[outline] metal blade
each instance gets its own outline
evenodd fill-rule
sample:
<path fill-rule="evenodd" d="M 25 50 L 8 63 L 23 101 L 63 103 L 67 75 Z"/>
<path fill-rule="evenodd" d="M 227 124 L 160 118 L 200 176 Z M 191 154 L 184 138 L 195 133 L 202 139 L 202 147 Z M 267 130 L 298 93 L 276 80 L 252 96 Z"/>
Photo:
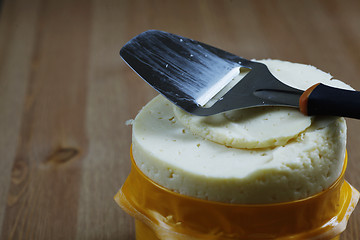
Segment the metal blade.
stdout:
<path fill-rule="evenodd" d="M 197 41 L 173 34 L 156 30 L 150 30 L 140 34 L 128 42 L 120 51 L 120 55 L 128 65 L 155 89 L 175 104 L 189 112 L 198 115 L 210 115 L 234 109 L 256 106 L 273 105 L 280 105 L 293 106 L 302 91 L 290 87 L 282 83 L 272 76 L 264 64 L 253 62 L 222 50 Z M 238 74 L 241 66 L 252 70 L 241 81 L 212 106 L 208 108 L 202 107 Z M 274 99 L 272 90 L 287 92 L 287 96 L 279 102 Z"/>

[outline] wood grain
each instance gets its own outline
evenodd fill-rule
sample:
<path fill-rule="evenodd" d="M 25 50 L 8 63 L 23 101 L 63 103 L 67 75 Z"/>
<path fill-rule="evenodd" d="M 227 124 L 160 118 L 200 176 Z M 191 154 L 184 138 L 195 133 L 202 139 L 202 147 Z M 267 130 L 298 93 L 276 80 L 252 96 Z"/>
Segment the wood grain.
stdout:
<path fill-rule="evenodd" d="M 113 203 L 113 196 L 126 178 L 130 170 L 129 149 L 131 142 L 131 128 L 125 125 L 125 121 L 134 117 L 144 104 L 157 94 L 123 63 L 118 54 L 121 47 L 132 37 L 148 29 L 159 29 L 179 34 L 212 44 L 247 58 L 275 58 L 314 65 L 360 90 L 360 2 L 356 0 L 308 0 L 298 1 L 276 0 L 186 0 L 180 1 L 158 0 L 66 0 L 62 1 L 48 0 L 4 0 L 0 15 L 0 239 L 120 239 L 129 240 L 135 237 L 133 220 Z M 348 119 L 348 143 L 349 163 L 346 178 L 355 188 L 360 189 L 360 150 L 358 146 L 360 142 L 359 121 Z M 358 206 L 350 219 L 347 229 L 342 235 L 342 240 L 360 240 L 360 210 Z"/>
<path fill-rule="evenodd" d="M 4 216 L 1 239 L 67 239 L 76 234 L 77 208 L 81 176 L 81 161 L 87 150 L 87 138 L 85 130 L 85 110 L 88 55 L 90 9 L 85 8 L 85 2 L 62 1 L 60 6 L 58 1 L 46 1 L 39 6 L 36 24 L 36 38 L 31 59 L 31 69 L 27 77 L 28 83 L 22 113 L 19 117 L 23 120 L 20 129 L 16 153 L 12 163 L 10 183 L 9 190 L 7 194 L 7 205 Z M 66 11 L 72 11 L 77 17 L 76 23 L 66 17 Z M 65 228 L 67 231 L 58 231 Z"/>

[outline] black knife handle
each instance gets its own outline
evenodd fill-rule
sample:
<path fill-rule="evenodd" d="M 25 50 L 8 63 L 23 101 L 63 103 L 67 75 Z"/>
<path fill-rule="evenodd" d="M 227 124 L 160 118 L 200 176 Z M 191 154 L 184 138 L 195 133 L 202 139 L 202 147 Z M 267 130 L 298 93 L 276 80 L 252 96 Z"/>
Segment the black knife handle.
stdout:
<path fill-rule="evenodd" d="M 347 90 L 331 87 L 320 83 L 311 87 L 304 92 L 300 98 L 300 111 L 306 115 L 322 115 L 339 116 L 360 119 L 360 92 L 357 91 Z"/>

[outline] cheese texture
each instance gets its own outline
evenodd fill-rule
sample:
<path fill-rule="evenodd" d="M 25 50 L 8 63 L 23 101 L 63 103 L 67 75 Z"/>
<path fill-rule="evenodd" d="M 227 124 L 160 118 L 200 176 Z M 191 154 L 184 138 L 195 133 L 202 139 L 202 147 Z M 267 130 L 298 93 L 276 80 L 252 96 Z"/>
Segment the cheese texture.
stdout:
<path fill-rule="evenodd" d="M 155 182 L 178 193 L 207 200 L 231 203 L 251 204 L 285 202 L 305 198 L 328 188 L 340 175 L 345 154 L 346 136 L 346 124 L 344 118 L 332 117 L 305 117 L 296 109 L 281 107 L 264 107 L 241 110 L 236 110 L 207 117 L 200 117 L 188 114 L 176 107 L 162 96 L 157 96 L 142 109 L 133 122 L 132 150 L 135 162 L 142 172 Z M 332 76 L 311 66 L 276 60 L 262 60 L 275 77 L 289 85 L 304 90 L 318 82 L 342 88 L 351 89 L 349 86 L 337 80 L 332 80 Z"/>

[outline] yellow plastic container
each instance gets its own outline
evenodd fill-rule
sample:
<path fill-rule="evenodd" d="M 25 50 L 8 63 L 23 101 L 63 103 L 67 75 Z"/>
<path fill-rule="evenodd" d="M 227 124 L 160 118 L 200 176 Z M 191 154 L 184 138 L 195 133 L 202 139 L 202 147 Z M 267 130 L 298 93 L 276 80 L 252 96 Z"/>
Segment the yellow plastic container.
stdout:
<path fill-rule="evenodd" d="M 155 234 L 153 230 L 145 224 L 142 222 L 138 220 L 135 220 L 136 232 L 136 240 L 160 240 Z M 332 240 L 340 240 L 340 236 L 337 236 L 331 239 Z"/>
<path fill-rule="evenodd" d="M 240 240 L 244 239 L 248 240 L 273 239 L 281 240 L 314 239 L 339 239 L 340 234 L 345 230 L 347 222 L 359 199 L 359 192 L 343 179 L 348 161 L 346 156 L 341 176 L 326 190 L 308 198 L 290 202 L 271 204 L 231 204 L 204 200 L 186 196 L 173 192 L 157 184 L 142 173 L 135 163 L 131 154 L 132 170 L 126 181 L 114 198 L 117 203 L 128 213 L 136 219 L 136 240 L 188 240 L 197 239 Z"/>

